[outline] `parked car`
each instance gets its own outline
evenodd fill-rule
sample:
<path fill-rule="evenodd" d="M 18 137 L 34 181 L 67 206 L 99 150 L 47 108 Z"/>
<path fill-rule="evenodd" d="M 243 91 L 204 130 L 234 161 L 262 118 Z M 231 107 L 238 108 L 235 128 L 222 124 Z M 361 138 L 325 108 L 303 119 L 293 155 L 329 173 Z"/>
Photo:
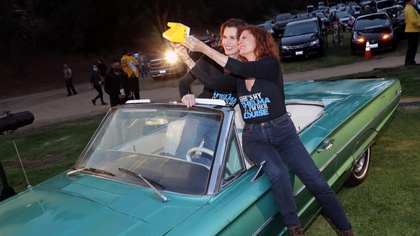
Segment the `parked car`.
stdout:
<path fill-rule="evenodd" d="M 300 57 L 308 57 L 312 55 L 324 56 L 327 45 L 327 34 L 326 29 L 324 25 L 318 17 L 314 17 L 312 18 L 304 19 L 291 22 L 286 25 L 284 32 L 280 40 L 279 50 L 281 58 L 284 59 Z"/>
<path fill-rule="evenodd" d="M 179 77 L 186 73 L 187 68 L 177 55 L 173 50 L 169 43 L 164 43 L 157 51 L 157 53 L 154 58 L 150 59 L 149 64 L 149 73 L 153 79 L 161 79 L 165 77 L 169 77 L 170 78 L 175 77 Z"/>
<path fill-rule="evenodd" d="M 354 17 L 349 13 L 345 11 L 338 11 L 337 10 L 336 15 L 339 19 L 341 22 L 343 26 L 343 31 L 346 31 L 347 28 L 353 26 L 348 24 L 350 23 L 354 22 Z"/>
<path fill-rule="evenodd" d="M 285 235 L 286 229 L 281 223 L 269 180 L 262 170 L 260 163 L 253 163 L 244 155 L 241 144 L 243 121 L 237 109 L 225 107 L 219 100 L 197 100 L 201 104 L 188 109 L 180 103 L 154 103 L 144 100 L 137 100 L 125 105 L 118 106 L 110 109 L 77 161 L 72 168 L 0 203 L 0 232 L 4 235 L 128 235 L 233 235 Z M 371 146 L 397 109 L 402 87 L 397 79 L 350 79 L 352 80 L 291 82 L 284 83 L 287 108 L 301 140 L 333 190 L 337 191 L 346 184 L 359 185 L 367 176 L 371 155 Z M 182 130 L 191 128 L 187 120 L 194 117 L 200 117 L 199 121 L 211 119 L 218 130 L 216 149 L 211 150 L 198 146 L 190 148 L 186 156 L 176 156 L 175 151 L 182 140 Z M 305 231 L 320 213 L 320 206 L 298 178 L 292 173 L 291 177 L 300 220 Z M 210 164 L 202 164 L 198 161 L 205 155 L 212 157 Z"/>
<path fill-rule="evenodd" d="M 394 35 L 396 36 L 397 40 L 398 41 L 406 38 L 405 31 L 405 20 L 404 11 L 403 9 L 400 13 L 393 18 L 391 19 L 393 23 L 393 27 Z"/>
<path fill-rule="evenodd" d="M 325 14 L 324 12 L 318 11 L 316 13 L 315 11 L 315 16 L 320 18 L 321 21 L 324 26 L 328 26 L 330 23 L 329 19 L 328 18 Z"/>
<path fill-rule="evenodd" d="M 366 46 L 366 42 L 369 42 L 371 51 L 376 51 L 391 50 L 397 48 L 397 38 L 394 32 L 393 27 L 393 23 L 389 17 L 386 13 L 374 13 L 367 15 L 359 16 L 356 20 L 352 29 L 352 36 L 350 45 L 352 54 L 364 53 Z"/>
<path fill-rule="evenodd" d="M 276 16 L 275 21 L 272 26 L 273 33 L 275 38 L 279 38 L 279 35 L 283 34 L 284 29 L 287 23 L 288 23 L 294 20 L 295 17 L 290 13 L 281 13 Z"/>
<path fill-rule="evenodd" d="M 376 11 L 379 13 L 387 13 L 391 18 L 393 15 L 397 15 L 403 8 L 401 5 L 395 4 L 397 3 L 393 0 L 379 0 L 381 1 L 376 1 Z"/>
<path fill-rule="evenodd" d="M 273 24 L 274 20 L 268 20 L 264 22 L 264 23 L 256 25 L 258 27 L 262 27 L 266 29 L 273 37 L 275 36 L 274 33 L 273 28 Z"/>

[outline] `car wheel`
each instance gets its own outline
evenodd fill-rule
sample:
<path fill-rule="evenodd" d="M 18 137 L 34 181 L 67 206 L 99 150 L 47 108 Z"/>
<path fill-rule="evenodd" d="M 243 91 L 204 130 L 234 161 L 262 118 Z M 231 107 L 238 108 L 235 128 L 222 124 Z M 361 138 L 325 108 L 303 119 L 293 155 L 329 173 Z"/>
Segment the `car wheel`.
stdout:
<path fill-rule="evenodd" d="M 362 183 L 366 178 L 368 174 L 368 170 L 370 165 L 371 149 L 370 145 L 357 159 L 354 165 L 347 183 L 348 186 L 356 186 Z"/>

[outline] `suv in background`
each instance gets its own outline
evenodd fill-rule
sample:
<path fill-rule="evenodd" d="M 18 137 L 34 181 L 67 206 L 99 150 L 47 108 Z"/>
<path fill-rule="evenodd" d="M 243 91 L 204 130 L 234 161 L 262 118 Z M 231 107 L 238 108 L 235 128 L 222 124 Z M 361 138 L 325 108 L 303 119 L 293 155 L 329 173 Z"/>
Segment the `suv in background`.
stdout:
<path fill-rule="evenodd" d="M 149 73 L 153 79 L 160 79 L 164 77 L 173 77 L 180 76 L 184 75 L 187 71 L 187 69 L 185 65 L 176 54 L 173 50 L 169 43 L 164 43 L 158 51 L 158 55 L 154 58 L 149 61 Z"/>
<path fill-rule="evenodd" d="M 325 27 L 317 16 L 312 18 L 298 20 L 288 23 L 285 28 L 284 32 L 280 40 L 279 50 L 281 58 L 283 59 L 301 57 L 308 57 L 312 55 L 324 56 L 327 45 L 327 32 Z"/>

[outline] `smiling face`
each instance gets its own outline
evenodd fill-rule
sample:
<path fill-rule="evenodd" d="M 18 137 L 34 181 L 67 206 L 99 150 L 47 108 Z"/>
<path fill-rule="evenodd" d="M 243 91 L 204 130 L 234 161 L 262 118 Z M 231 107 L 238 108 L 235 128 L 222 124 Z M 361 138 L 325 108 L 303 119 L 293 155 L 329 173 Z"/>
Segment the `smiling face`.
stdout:
<path fill-rule="evenodd" d="M 239 57 L 239 53 L 237 35 L 237 31 L 238 31 L 236 27 L 226 27 L 223 32 L 222 43 L 224 49 L 225 55 L 226 55 L 233 58 L 237 58 Z"/>
<path fill-rule="evenodd" d="M 256 41 L 254 35 L 251 34 L 250 31 L 246 30 L 244 30 L 241 34 L 239 38 L 238 44 L 239 46 L 239 52 L 241 56 L 245 58 L 249 61 L 255 61 L 256 57 L 254 51 L 256 47 Z"/>

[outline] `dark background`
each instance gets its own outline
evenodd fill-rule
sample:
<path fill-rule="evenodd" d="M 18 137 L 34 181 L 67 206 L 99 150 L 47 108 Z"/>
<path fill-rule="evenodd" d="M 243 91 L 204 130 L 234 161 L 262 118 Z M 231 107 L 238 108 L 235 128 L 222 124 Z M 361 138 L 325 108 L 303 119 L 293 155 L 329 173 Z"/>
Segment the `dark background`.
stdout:
<path fill-rule="evenodd" d="M 97 58 L 105 58 L 108 65 L 112 57 L 119 57 L 123 48 L 131 48 L 150 54 L 154 53 L 165 40 L 160 36 L 167 28 L 167 22 L 171 21 L 183 23 L 191 28 L 192 34 L 206 36 L 206 28 L 212 33 L 217 33 L 220 24 L 230 18 L 241 18 L 250 23 L 259 24 L 276 16 L 279 12 L 303 11 L 307 4 L 317 5 L 317 1 L 296 0 L 292 1 L 278 0 L 229 0 L 225 1 L 215 0 L 182 0 L 176 1 L 164 0 L 13 0 L 0 0 L 0 98 L 15 96 L 11 89 L 21 88 L 23 93 L 28 93 L 30 88 L 37 87 L 42 83 L 48 87 L 48 80 L 52 83 L 62 77 L 62 63 L 69 63 L 74 72 L 77 82 L 77 71 L 90 73 L 89 69 Z M 87 80 L 87 76 L 83 75 L 83 81 Z M 53 79 L 51 73 L 55 74 Z"/>

